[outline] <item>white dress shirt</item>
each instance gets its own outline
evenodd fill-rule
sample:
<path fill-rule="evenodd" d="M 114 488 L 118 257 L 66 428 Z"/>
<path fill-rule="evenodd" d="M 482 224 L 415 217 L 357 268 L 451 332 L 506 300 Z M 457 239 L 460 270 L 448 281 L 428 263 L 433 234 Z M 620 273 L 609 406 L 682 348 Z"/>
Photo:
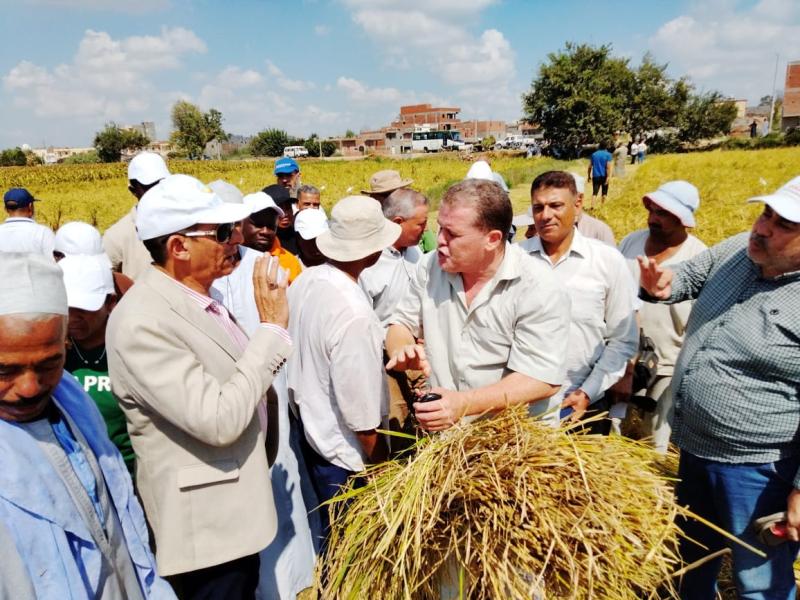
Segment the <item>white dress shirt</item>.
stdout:
<path fill-rule="evenodd" d="M 288 362 L 287 376 L 291 399 L 298 410 L 308 443 L 324 459 L 342 468 L 355 472 L 363 470 L 367 459 L 355 432 L 376 429 L 388 411 L 388 392 L 386 388 L 382 355 L 384 332 L 363 290 L 343 272 L 327 263 L 306 270 L 293 282 L 288 291 L 290 314 L 289 330 L 295 342 L 295 350 Z"/>
<path fill-rule="evenodd" d="M 384 328 L 388 327 L 397 306 L 408 291 L 411 279 L 414 273 L 416 263 L 420 260 L 422 254 L 417 246 L 412 246 L 399 251 L 392 246 L 384 249 L 376 264 L 363 271 L 359 279 L 359 284 L 369 297 L 371 301 L 375 312 Z"/>
<path fill-rule="evenodd" d="M 543 248 L 539 236 L 525 240 L 519 245 L 541 264 L 549 266 L 569 294 L 572 305 L 572 316 L 566 362 L 566 379 L 561 391 L 562 398 L 580 387 L 593 402 L 601 398 L 604 392 L 623 376 L 628 362 L 638 350 L 638 330 L 636 322 L 634 301 L 636 290 L 625 260 L 620 252 L 605 243 L 584 237 L 576 228 L 570 249 L 554 265 Z"/>
<path fill-rule="evenodd" d="M 424 337 L 425 349 L 431 369 L 430 385 L 461 391 L 475 389 L 496 383 L 511 372 L 516 372 L 553 385 L 559 385 L 564 379 L 564 357 L 567 347 L 570 313 L 570 299 L 549 269 L 525 254 L 519 247 L 506 244 L 504 257 L 494 276 L 480 291 L 468 306 L 461 274 L 442 272 L 435 252 L 425 255 L 419 263 L 408 294 L 399 305 L 392 322 L 406 326 L 415 337 Z M 536 416 L 547 414 L 557 421 L 557 404 L 552 398 L 531 404 L 530 413 Z"/>
<path fill-rule="evenodd" d="M 44 254 L 52 259 L 55 239 L 53 231 L 48 227 L 37 223 L 32 219 L 25 217 L 8 217 L 0 226 L 0 252 L 15 252 Z"/>

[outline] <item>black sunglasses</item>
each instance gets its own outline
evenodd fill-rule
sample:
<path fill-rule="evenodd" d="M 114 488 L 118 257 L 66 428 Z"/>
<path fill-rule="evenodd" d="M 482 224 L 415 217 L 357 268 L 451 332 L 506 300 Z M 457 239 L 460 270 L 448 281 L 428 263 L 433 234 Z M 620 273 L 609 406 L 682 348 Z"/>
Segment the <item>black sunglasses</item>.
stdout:
<path fill-rule="evenodd" d="M 233 232 L 236 226 L 236 223 L 225 223 L 223 224 L 219 224 L 214 230 L 206 231 L 193 231 L 185 232 L 181 234 L 187 237 L 214 237 L 218 243 L 227 243 L 232 237 Z"/>

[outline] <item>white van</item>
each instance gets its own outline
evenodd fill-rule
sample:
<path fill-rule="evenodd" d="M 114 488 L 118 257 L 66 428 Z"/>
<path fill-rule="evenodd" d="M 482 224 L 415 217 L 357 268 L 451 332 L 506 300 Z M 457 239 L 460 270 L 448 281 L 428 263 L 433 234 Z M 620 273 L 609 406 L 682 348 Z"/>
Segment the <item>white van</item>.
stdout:
<path fill-rule="evenodd" d="M 303 146 L 286 146 L 283 152 L 283 156 L 292 158 L 307 157 L 309 154 L 308 150 Z"/>

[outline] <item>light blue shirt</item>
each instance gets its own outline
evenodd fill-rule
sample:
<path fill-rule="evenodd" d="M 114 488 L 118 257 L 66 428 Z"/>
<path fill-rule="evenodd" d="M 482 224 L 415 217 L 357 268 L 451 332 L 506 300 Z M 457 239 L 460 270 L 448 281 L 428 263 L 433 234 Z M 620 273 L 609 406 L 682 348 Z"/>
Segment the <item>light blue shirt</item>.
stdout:
<path fill-rule="evenodd" d="M 26 570 L 38 599 L 93 598 L 101 586 L 102 554 L 58 473 L 37 442 L 24 427 L 16 423 L 0 420 L 0 521 L 6 527 Z M 169 585 L 156 574 L 155 561 L 149 549 L 144 514 L 133 492 L 131 480 L 121 455 L 108 438 L 105 425 L 96 406 L 71 375 L 65 372 L 53 395 L 58 409 L 70 418 L 85 439 L 101 470 L 110 502 L 117 514 L 142 591 L 147 598 L 176 598 Z"/>

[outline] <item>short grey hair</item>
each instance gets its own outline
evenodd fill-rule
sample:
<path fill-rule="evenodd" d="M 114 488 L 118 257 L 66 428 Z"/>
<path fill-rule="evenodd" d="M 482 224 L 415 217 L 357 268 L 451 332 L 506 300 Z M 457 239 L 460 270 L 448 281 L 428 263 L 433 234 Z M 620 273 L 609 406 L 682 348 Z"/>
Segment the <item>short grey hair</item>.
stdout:
<path fill-rule="evenodd" d="M 384 199 L 382 203 L 382 208 L 384 215 L 388 220 L 397 217 L 405 219 L 411 218 L 418 207 L 423 205 L 427 206 L 429 202 L 426 196 L 417 191 L 406 188 L 396 189 Z"/>
<path fill-rule="evenodd" d="M 321 194 L 320 190 L 316 187 L 312 185 L 307 184 L 303 184 L 298 188 L 297 193 L 298 198 L 302 194 L 304 194 L 320 196 Z"/>

